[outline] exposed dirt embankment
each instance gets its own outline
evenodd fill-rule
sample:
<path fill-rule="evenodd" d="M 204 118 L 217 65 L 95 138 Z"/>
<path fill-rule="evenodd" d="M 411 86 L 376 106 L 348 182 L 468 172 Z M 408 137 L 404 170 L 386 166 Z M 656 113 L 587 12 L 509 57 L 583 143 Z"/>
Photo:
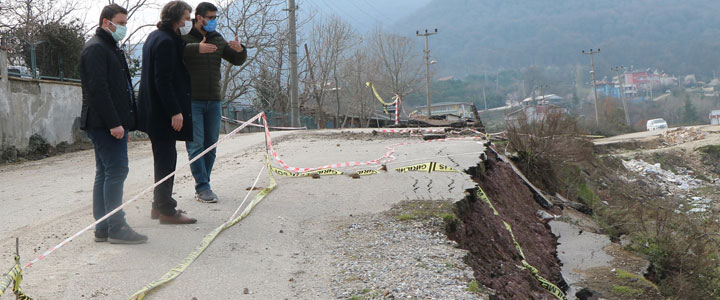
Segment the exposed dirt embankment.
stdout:
<path fill-rule="evenodd" d="M 498 299 L 553 299 L 554 297 L 544 290 L 528 270 L 522 269 L 522 259 L 513 242 L 511 235 L 506 229 L 503 220 L 509 224 L 529 263 L 539 270 L 539 274 L 565 290 L 565 284 L 561 274 L 561 266 L 556 253 L 557 238 L 552 234 L 549 225 L 538 216 L 537 212 L 543 208 L 533 200 L 533 194 L 508 165 L 502 162 L 492 153 L 488 151 L 488 158 L 476 168 L 471 168 L 468 172 L 486 193 L 500 216 L 495 216 L 488 204 L 478 198 L 473 190 L 465 199 L 457 203 L 459 223 L 454 231 L 449 232 L 450 238 L 458 242 L 460 247 L 469 251 L 467 262 L 475 272 L 475 278 L 485 286 L 494 290 Z"/>

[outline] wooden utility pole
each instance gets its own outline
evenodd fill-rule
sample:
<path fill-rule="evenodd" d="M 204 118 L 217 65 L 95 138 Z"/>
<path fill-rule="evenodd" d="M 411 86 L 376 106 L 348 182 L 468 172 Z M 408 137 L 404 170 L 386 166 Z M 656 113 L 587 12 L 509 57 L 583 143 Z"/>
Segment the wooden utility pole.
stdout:
<path fill-rule="evenodd" d="M 290 112 L 291 126 L 295 127 L 299 127 L 299 113 L 298 80 L 298 60 L 296 20 L 296 11 L 299 7 L 295 5 L 295 0 L 288 0 L 288 7 L 289 17 L 288 21 L 289 25 L 289 43 L 290 77 Z"/>
<path fill-rule="evenodd" d="M 416 35 L 425 37 L 425 51 L 424 51 L 426 63 L 426 82 L 427 104 L 427 114 L 428 118 L 431 117 L 431 105 L 430 82 L 430 76 L 429 69 L 430 65 L 429 46 L 429 36 L 437 34 L 438 32 L 437 27 L 433 32 L 428 32 L 427 28 L 423 34 L 418 31 L 416 31 Z"/>
<path fill-rule="evenodd" d="M 621 99 L 623 104 L 623 108 L 625 113 L 626 125 L 630 127 L 631 124 L 629 116 L 629 112 L 627 106 L 624 94 L 624 86 L 622 81 L 620 72 L 625 70 L 623 69 L 626 69 L 622 66 L 617 66 L 610 69 L 616 72 L 618 79 L 619 88 L 619 92 L 621 96 Z"/>
<path fill-rule="evenodd" d="M 598 101 L 596 85 L 596 78 L 594 62 L 594 54 L 596 54 L 600 52 L 600 51 L 599 47 L 597 50 L 591 49 L 588 51 L 582 50 L 582 53 L 585 54 L 590 55 L 591 61 L 591 72 L 593 84 L 594 100 L 595 109 L 596 125 L 599 126 L 598 102 Z"/>

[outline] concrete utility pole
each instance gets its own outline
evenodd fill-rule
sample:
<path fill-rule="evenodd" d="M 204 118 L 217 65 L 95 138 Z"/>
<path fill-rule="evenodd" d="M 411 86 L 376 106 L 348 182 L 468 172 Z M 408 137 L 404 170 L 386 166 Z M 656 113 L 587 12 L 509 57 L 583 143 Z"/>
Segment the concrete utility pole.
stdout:
<path fill-rule="evenodd" d="M 298 85 L 298 59 L 296 21 L 296 11 L 299 7 L 295 5 L 295 0 L 288 0 L 288 4 L 289 20 L 288 19 L 289 27 L 289 43 L 290 75 L 290 119 L 292 127 L 299 127 L 299 114 L 300 116 L 299 108 Z"/>
<path fill-rule="evenodd" d="M 629 126 L 631 125 L 627 106 L 624 94 L 624 85 L 623 85 L 620 72 L 625 70 L 624 66 L 617 66 L 610 69 L 616 72 L 618 79 L 618 83 L 620 87 L 619 90 L 621 97 L 625 114 L 626 121 L 626 125 Z"/>
<path fill-rule="evenodd" d="M 596 54 L 600 52 L 600 51 L 599 47 L 597 50 L 591 49 L 588 51 L 582 50 L 582 53 L 590 55 L 591 61 L 591 72 L 593 83 L 594 101 L 595 109 L 596 125 L 599 126 L 598 102 L 596 84 L 595 68 L 594 63 L 594 54 Z"/>
<path fill-rule="evenodd" d="M 438 32 L 437 27 L 433 32 L 428 32 L 427 28 L 423 34 L 418 31 L 416 31 L 416 35 L 425 37 L 425 49 L 424 54 L 425 52 L 426 68 L 426 77 L 427 107 L 427 116 L 431 118 L 431 105 L 430 82 L 430 76 L 429 69 L 430 65 L 429 52 L 430 54 L 429 47 L 429 36 L 437 34 Z"/>

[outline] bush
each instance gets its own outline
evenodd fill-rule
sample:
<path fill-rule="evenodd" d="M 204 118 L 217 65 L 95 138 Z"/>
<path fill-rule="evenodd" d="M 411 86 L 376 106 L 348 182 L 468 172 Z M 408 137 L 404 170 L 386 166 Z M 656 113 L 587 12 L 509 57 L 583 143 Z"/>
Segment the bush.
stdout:
<path fill-rule="evenodd" d="M 509 141 L 508 148 L 516 153 L 520 162 L 519 166 L 524 173 L 540 181 L 540 187 L 553 194 L 557 191 L 559 181 L 558 174 L 567 172 L 563 168 L 567 163 L 588 161 L 592 159 L 593 147 L 591 142 L 585 137 L 586 133 L 578 127 L 577 120 L 565 113 L 562 109 L 556 108 L 548 111 L 544 117 L 537 120 L 528 120 L 525 114 L 520 113 L 520 119 L 509 119 L 506 123 L 507 133 Z"/>

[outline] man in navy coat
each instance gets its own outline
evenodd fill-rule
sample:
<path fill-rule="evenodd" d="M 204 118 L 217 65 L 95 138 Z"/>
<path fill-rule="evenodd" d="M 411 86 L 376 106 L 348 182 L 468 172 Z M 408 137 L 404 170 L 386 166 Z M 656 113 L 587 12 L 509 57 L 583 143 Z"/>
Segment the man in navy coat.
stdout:
<path fill-rule="evenodd" d="M 175 171 L 177 160 L 176 141 L 192 141 L 193 135 L 191 108 L 191 87 L 190 76 L 183 61 L 185 43 L 181 36 L 189 33 L 192 26 L 190 19 L 191 6 L 183 1 L 171 1 L 164 6 L 161 12 L 161 20 L 157 25 L 158 29 L 149 35 L 143 47 L 142 74 L 138 104 L 139 116 L 139 129 L 147 133 L 151 139 L 154 161 L 154 175 L 156 183 Z M 174 176 L 154 188 L 154 194 L 151 218 L 159 220 L 161 224 L 194 224 L 196 219 L 187 217 L 183 211 L 176 209 L 178 203 L 172 196 Z"/>

